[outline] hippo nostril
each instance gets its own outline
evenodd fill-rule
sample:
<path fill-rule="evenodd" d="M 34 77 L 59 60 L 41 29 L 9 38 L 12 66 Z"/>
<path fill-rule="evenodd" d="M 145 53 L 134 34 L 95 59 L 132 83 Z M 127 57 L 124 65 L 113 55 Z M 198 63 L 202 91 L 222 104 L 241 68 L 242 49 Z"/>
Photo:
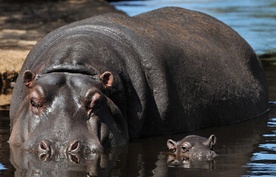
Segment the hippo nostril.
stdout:
<path fill-rule="evenodd" d="M 76 163 L 76 164 L 80 162 L 79 158 L 79 154 L 69 154 L 68 156 L 70 161 Z"/>
<path fill-rule="evenodd" d="M 79 141 L 74 141 L 70 143 L 69 144 L 67 151 L 67 152 L 71 153 L 75 153 L 80 151 L 80 148 L 81 146 Z"/>
<path fill-rule="evenodd" d="M 39 155 L 39 157 L 40 161 L 45 162 L 43 161 L 47 161 L 50 155 L 48 154 L 43 153 Z"/>
<path fill-rule="evenodd" d="M 79 142 L 75 142 L 72 146 L 72 150 L 76 150 L 79 146 Z"/>
<path fill-rule="evenodd" d="M 40 148 L 43 150 L 47 150 L 47 147 L 45 143 L 43 142 L 40 143 Z"/>
<path fill-rule="evenodd" d="M 51 147 L 50 147 L 52 143 L 50 142 L 52 141 L 46 140 L 42 140 L 39 144 L 39 148 L 38 148 L 40 152 L 45 152 L 50 153 L 51 151 Z"/>

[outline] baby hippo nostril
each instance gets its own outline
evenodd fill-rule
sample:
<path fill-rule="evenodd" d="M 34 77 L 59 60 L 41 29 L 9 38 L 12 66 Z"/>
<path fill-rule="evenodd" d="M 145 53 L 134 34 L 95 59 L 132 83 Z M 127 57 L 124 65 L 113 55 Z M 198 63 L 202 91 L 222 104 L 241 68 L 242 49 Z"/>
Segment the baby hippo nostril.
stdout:
<path fill-rule="evenodd" d="M 76 153 L 80 151 L 81 147 L 81 145 L 79 141 L 71 141 L 68 145 L 68 147 L 67 152 L 70 153 Z"/>
<path fill-rule="evenodd" d="M 38 148 L 40 152 L 47 153 L 51 153 L 51 144 L 52 144 L 50 140 L 44 139 L 46 140 L 42 140 L 39 144 L 39 147 Z"/>

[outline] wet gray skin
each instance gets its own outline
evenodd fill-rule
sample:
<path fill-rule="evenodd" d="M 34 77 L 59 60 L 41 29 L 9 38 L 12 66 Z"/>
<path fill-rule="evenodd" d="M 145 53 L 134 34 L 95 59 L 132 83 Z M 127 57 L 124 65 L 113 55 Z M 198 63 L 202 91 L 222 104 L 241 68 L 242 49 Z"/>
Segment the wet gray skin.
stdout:
<path fill-rule="evenodd" d="M 131 17 L 121 14 L 107 14 L 79 21 L 55 30 L 47 35 L 35 45 L 28 55 L 20 72 L 14 88 L 10 106 L 10 116 L 11 134 L 9 140 L 10 146 L 16 146 L 29 151 L 38 153 L 41 160 L 66 158 L 78 161 L 78 154 L 97 153 L 103 151 L 105 147 L 113 147 L 126 145 L 129 139 L 144 136 L 160 135 L 185 132 L 205 127 L 223 125 L 251 118 L 268 111 L 268 100 L 266 80 L 262 66 L 255 53 L 245 40 L 234 31 L 223 23 L 205 14 L 180 8 L 168 7 Z M 182 145 L 187 139 L 182 140 L 179 145 L 171 140 L 169 143 L 175 146 L 177 156 L 197 159 L 214 157 L 213 153 L 209 154 L 215 141 L 214 136 L 208 144 L 205 139 L 192 136 L 187 140 L 188 150 L 184 150 Z"/>
<path fill-rule="evenodd" d="M 38 76 L 34 76 L 33 72 L 27 71 L 24 74 L 24 82 L 29 89 L 29 95 L 24 101 L 24 106 L 29 104 L 29 108 L 25 114 L 21 114 L 21 118 L 14 127 L 10 140 L 15 145 L 22 144 L 22 149 L 29 149 L 38 153 L 40 159 L 44 161 L 48 159 L 65 158 L 69 159 L 73 157 L 73 161 L 78 161 L 78 153 L 94 153 L 101 150 L 100 148 L 106 146 L 113 146 L 123 144 L 127 141 L 127 133 L 122 131 L 119 127 L 120 122 L 115 122 L 122 117 L 118 109 L 102 92 L 98 87 L 96 82 L 90 77 L 81 74 L 71 73 L 60 73 L 56 72 Z M 113 126 L 106 126 L 110 123 Z M 22 129 L 17 128 L 20 125 Z M 25 123 L 28 120 L 29 124 Z M 24 122 L 18 122 L 22 120 Z"/>
<path fill-rule="evenodd" d="M 170 158 L 170 163 L 177 164 L 181 163 L 185 160 L 196 160 L 200 161 L 207 160 L 213 160 L 217 155 L 213 150 L 213 146 L 215 145 L 216 141 L 216 136 L 212 134 L 207 140 L 207 138 L 195 135 L 191 135 L 187 136 L 181 140 L 176 142 L 176 141 L 169 139 L 167 142 L 168 149 L 173 153 Z"/>

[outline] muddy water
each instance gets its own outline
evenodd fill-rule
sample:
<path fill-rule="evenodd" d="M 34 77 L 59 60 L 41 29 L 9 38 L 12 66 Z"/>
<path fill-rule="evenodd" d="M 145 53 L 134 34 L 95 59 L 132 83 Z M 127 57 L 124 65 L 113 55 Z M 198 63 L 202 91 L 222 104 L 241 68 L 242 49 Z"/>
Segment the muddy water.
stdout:
<path fill-rule="evenodd" d="M 27 152 L 23 152 L 17 149 L 10 149 L 7 142 L 9 135 L 9 127 L 8 110 L 4 110 L 0 111 L 0 176 L 21 176 L 79 176 L 86 177 L 87 175 L 96 176 L 121 176 L 125 177 L 140 176 L 183 176 L 187 177 L 206 176 L 223 176 L 227 177 L 240 176 L 276 176 L 276 105 L 271 104 L 271 111 L 267 114 L 251 120 L 231 125 L 215 127 L 189 132 L 189 134 L 195 134 L 207 137 L 211 134 L 215 134 L 218 140 L 214 150 L 220 155 L 214 161 L 198 163 L 189 162 L 177 167 L 171 166 L 167 164 L 167 153 L 166 142 L 168 138 L 178 140 L 187 135 L 187 133 L 168 136 L 161 136 L 142 139 L 132 140 L 127 147 L 108 150 L 104 153 L 100 155 L 93 154 L 87 157 L 70 157 L 44 161 L 42 159 Z M 276 100 L 276 66 L 265 66 L 267 74 L 270 88 L 270 94 L 271 102 Z"/>

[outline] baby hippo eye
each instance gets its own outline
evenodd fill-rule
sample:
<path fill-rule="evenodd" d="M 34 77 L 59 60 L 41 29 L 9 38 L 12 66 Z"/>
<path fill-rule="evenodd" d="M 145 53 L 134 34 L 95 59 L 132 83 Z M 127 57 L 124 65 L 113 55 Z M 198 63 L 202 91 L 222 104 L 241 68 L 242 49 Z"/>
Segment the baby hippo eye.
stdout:
<path fill-rule="evenodd" d="M 182 152 L 184 153 L 190 150 L 185 146 L 182 147 Z"/>
<path fill-rule="evenodd" d="M 188 142 L 184 142 L 182 145 L 182 153 L 184 153 L 190 150 L 191 146 L 192 145 Z"/>

